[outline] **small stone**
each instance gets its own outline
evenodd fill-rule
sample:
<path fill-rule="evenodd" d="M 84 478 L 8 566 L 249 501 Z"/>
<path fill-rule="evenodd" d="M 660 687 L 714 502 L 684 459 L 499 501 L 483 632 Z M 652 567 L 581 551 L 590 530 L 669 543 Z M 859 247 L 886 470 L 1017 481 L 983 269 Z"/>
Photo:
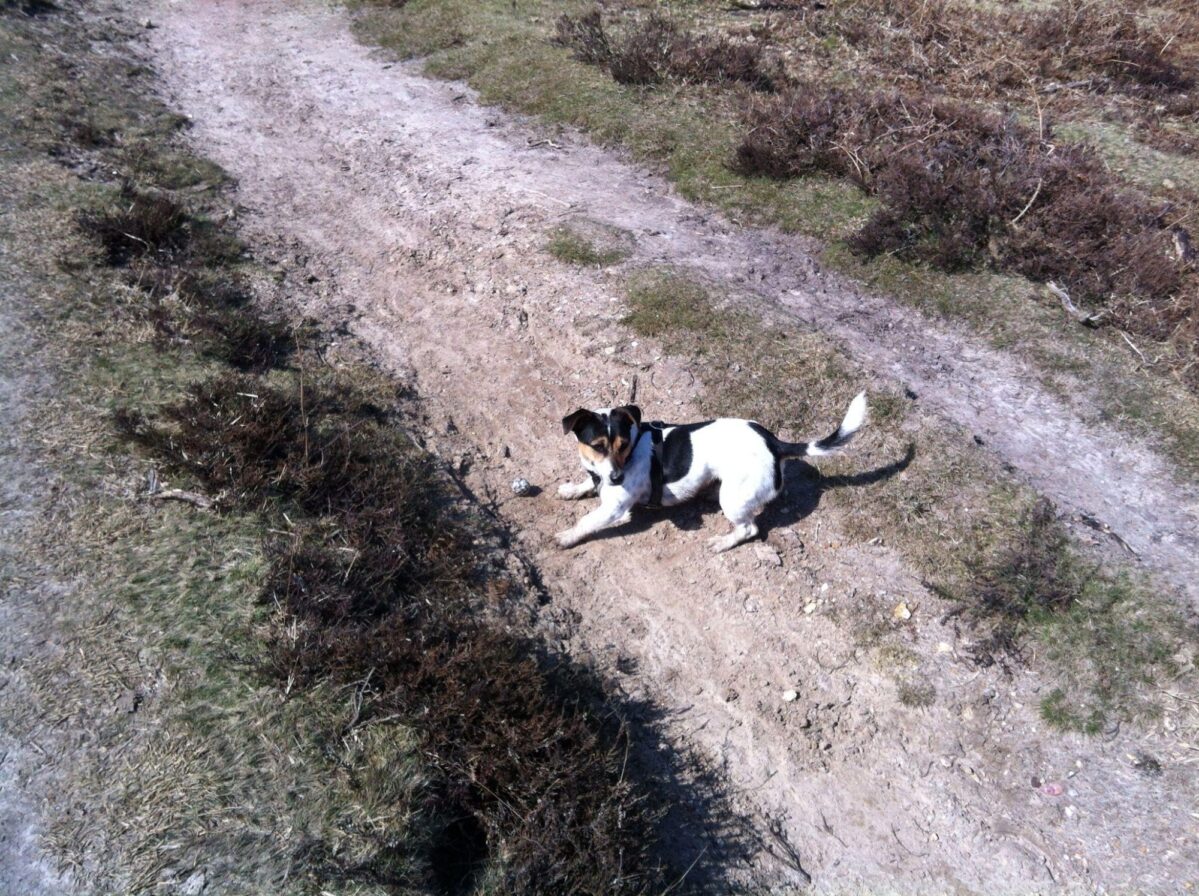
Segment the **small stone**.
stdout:
<path fill-rule="evenodd" d="M 207 888 L 207 881 L 206 874 L 202 869 L 198 869 L 189 876 L 179 888 L 178 892 L 183 896 L 198 896 Z"/>
<path fill-rule="evenodd" d="M 906 621 L 910 619 L 912 614 L 906 603 L 902 602 L 894 607 L 892 614 L 895 619 L 899 621 Z"/>
<path fill-rule="evenodd" d="M 511 489 L 514 494 L 521 497 L 529 495 L 532 489 L 531 485 L 527 479 L 520 477 L 516 477 L 511 483 Z"/>
<path fill-rule="evenodd" d="M 817 608 L 817 604 L 813 601 L 809 601 L 803 608 L 803 612 L 806 614 L 810 614 L 814 612 Z"/>
<path fill-rule="evenodd" d="M 758 558 L 768 566 L 779 567 L 783 566 L 783 561 L 777 550 L 768 544 L 756 544 L 754 550 Z"/>
<path fill-rule="evenodd" d="M 613 345 L 609 345 L 603 349 L 604 354 L 609 355 L 614 355 L 617 350 L 617 346 Z"/>
<path fill-rule="evenodd" d="M 782 697 L 785 702 L 794 702 L 799 696 L 797 691 L 793 689 L 784 690 Z"/>

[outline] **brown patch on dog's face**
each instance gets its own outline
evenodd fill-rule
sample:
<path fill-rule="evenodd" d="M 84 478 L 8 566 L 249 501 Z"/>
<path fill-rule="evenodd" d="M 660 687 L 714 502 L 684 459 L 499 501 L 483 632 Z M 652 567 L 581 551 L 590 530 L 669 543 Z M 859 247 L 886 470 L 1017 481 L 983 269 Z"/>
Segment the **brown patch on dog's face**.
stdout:
<path fill-rule="evenodd" d="M 609 452 L 609 446 L 608 439 L 602 436 L 598 436 L 589 442 L 580 441 L 579 446 L 580 454 L 584 460 L 596 465 L 601 464 Z"/>
<path fill-rule="evenodd" d="M 599 413 L 580 408 L 562 419 L 563 432 L 573 432 L 578 440 L 580 456 L 588 469 L 602 468 L 605 462 L 610 462 L 611 482 L 619 482 L 620 472 L 630 459 L 634 447 L 633 430 L 640 422 L 641 412 L 636 406 L 628 405 Z"/>
<path fill-rule="evenodd" d="M 621 469 L 628 462 L 632 449 L 632 441 L 617 435 L 612 439 L 611 455 L 614 468 Z"/>
<path fill-rule="evenodd" d="M 632 404 L 612 409 L 609 419 L 610 451 L 613 467 L 621 470 L 630 459 L 634 445 L 632 434 L 633 427 L 640 424 L 641 416 L 640 409 Z"/>

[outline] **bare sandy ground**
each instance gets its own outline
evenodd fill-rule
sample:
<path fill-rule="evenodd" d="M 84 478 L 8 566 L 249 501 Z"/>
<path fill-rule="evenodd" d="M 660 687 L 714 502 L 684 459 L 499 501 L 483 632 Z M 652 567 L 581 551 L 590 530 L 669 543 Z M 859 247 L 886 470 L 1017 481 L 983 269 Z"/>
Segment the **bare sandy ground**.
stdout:
<path fill-rule="evenodd" d="M 1045 732 L 1035 713 L 1042 682 L 976 668 L 959 654 L 955 634 L 919 612 L 905 634 L 938 693 L 934 706 L 916 710 L 899 703 L 892 673 L 871 662 L 841 620 L 888 617 L 896 602 L 932 603 L 903 561 L 882 545 L 849 543 L 837 530 L 837 496 L 792 493 L 773 514 L 769 541 L 713 558 L 703 551 L 705 536 L 726 524 L 711 513 L 648 514 L 630 529 L 567 553 L 550 548 L 547 539 L 581 511 L 552 497 L 556 484 L 578 472 L 556 421 L 574 407 L 623 399 L 636 372 L 640 404 L 655 418 L 694 419 L 698 384 L 685 365 L 623 331 L 615 275 L 567 268 L 540 251 L 550 227 L 576 216 L 623 228 L 637 238 L 633 263 L 673 263 L 699 269 L 823 329 L 879 374 L 908 384 L 944 417 L 970 426 L 1042 492 L 1113 527 L 1157 571 L 1198 602 L 1195 490 L 1173 480 L 1165 464 L 1114 432 L 1097 428 L 1033 386 L 1019 365 L 976 342 L 819 273 L 800 239 L 740 229 L 679 199 L 662 179 L 575 139 L 546 144 L 523 123 L 477 105 L 462 86 L 424 80 L 412 66 L 387 63 L 353 41 L 342 12 L 305 0 L 156 2 L 148 38 L 172 104 L 193 117 L 196 145 L 239 178 L 244 232 L 273 259 L 299 307 L 362 338 L 415 385 L 429 414 L 428 441 L 513 528 L 551 593 L 565 647 L 615 672 L 629 692 L 657 701 L 668 712 L 670 738 L 704 755 L 763 829 L 774 818 L 822 893 L 868 888 L 889 892 L 1180 891 L 1198 885 L 1196 752 L 1182 734 L 1196 722 L 1180 702 L 1155 729 L 1088 740 Z M 744 886 L 799 886 L 799 872 L 763 848 L 737 873 Z M 1163 759 L 1164 774 L 1145 776 L 1128 759 L 1139 748 Z M 507 484 L 518 474 L 544 488 L 534 499 L 511 497 Z M 1061 782 L 1061 796 L 1046 795 L 1040 782 Z"/>

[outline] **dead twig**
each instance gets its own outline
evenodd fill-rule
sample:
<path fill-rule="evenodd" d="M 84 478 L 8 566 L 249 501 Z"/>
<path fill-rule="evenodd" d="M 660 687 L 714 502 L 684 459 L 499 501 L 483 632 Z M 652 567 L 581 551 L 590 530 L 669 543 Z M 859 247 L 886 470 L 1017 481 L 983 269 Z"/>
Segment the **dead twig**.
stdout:
<path fill-rule="evenodd" d="M 820 815 L 821 822 L 820 826 L 814 825 L 818 830 L 832 837 L 844 847 L 848 845 L 836 834 L 827 820 L 823 812 Z"/>
<path fill-rule="evenodd" d="M 813 882 L 811 875 L 802 867 L 801 858 L 798 852 L 788 839 L 782 829 L 781 821 L 777 818 L 768 818 L 767 829 L 783 854 L 778 857 L 795 871 L 802 876 L 805 885 L 809 885 Z"/>
<path fill-rule="evenodd" d="M 1039 178 L 1035 189 L 1031 197 L 1021 211 L 1009 222 L 1009 226 L 1014 227 L 1023 217 L 1029 210 L 1035 202 L 1043 186 L 1043 179 Z"/>
<path fill-rule="evenodd" d="M 1079 309 L 1072 301 L 1067 291 L 1051 281 L 1046 284 L 1048 290 L 1059 299 L 1064 309 L 1078 322 L 1085 326 L 1093 328 L 1097 326 L 1106 315 L 1106 310 L 1101 310 L 1094 313 L 1087 313 Z"/>
<path fill-rule="evenodd" d="M 156 491 L 147 495 L 148 498 L 159 500 L 173 500 L 191 504 L 205 510 L 211 509 L 215 503 L 215 499 L 199 493 L 177 489 L 166 489 Z"/>
<path fill-rule="evenodd" d="M 891 827 L 891 831 L 896 842 L 906 851 L 911 855 L 917 857 L 927 857 L 928 853 L 917 853 L 907 846 L 899 837 L 894 824 L 892 822 Z"/>
<path fill-rule="evenodd" d="M 1130 338 L 1124 331 L 1118 330 L 1119 334 L 1134 352 L 1139 356 L 1143 363 L 1149 366 L 1153 366 L 1154 362 L 1149 361 L 1141 350 Z"/>
<path fill-rule="evenodd" d="M 1114 540 L 1134 557 L 1140 559 L 1139 553 L 1126 541 L 1106 524 L 1094 517 L 1086 513 L 1082 513 L 1078 515 L 1077 519 L 1085 525 L 1094 530 L 1110 537 Z"/>

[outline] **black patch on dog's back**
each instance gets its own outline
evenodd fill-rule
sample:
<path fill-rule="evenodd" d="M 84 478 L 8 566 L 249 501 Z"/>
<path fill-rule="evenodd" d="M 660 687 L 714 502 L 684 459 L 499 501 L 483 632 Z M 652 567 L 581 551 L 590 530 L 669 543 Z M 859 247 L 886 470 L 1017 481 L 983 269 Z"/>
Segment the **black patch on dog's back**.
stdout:
<path fill-rule="evenodd" d="M 691 467 L 693 459 L 693 451 L 691 441 L 691 434 L 714 422 L 710 420 L 696 423 L 669 426 L 662 448 L 662 460 L 663 480 L 667 483 L 674 482 L 684 478 Z"/>
<path fill-rule="evenodd" d="M 782 458 L 777 437 L 762 425 L 751 420 L 747 425 L 763 439 L 774 460 L 774 486 L 776 490 L 781 490 L 783 482 L 782 467 Z"/>

